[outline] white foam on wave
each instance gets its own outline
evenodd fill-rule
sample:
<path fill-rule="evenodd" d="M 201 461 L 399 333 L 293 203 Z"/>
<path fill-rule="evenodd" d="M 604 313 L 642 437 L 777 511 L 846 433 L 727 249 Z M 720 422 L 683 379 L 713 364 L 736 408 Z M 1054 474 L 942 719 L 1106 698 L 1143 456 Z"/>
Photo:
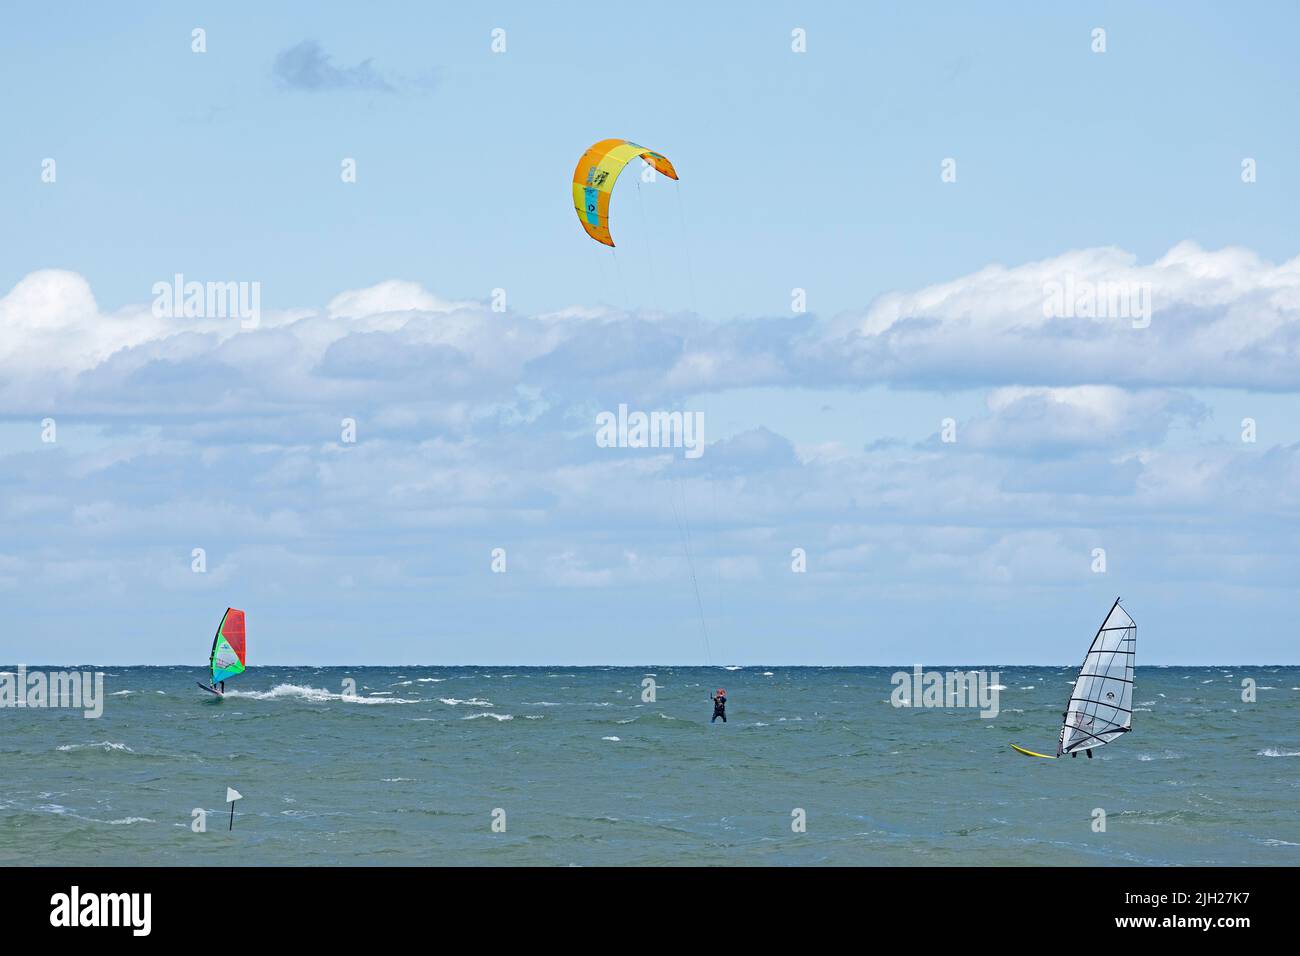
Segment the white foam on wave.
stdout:
<path fill-rule="evenodd" d="M 500 722 L 501 721 L 514 720 L 513 715 L 507 714 L 499 714 L 487 712 L 482 713 L 467 715 L 461 718 L 463 720 L 472 720 L 482 718 L 492 718 Z"/>
<path fill-rule="evenodd" d="M 1278 748 L 1268 748 L 1257 753 L 1258 756 L 1273 757 L 1295 757 L 1300 756 L 1300 751 L 1285 751 Z"/>
<path fill-rule="evenodd" d="M 600 739 L 607 741 L 620 742 L 620 738 L 616 736 L 605 736 Z"/>
<path fill-rule="evenodd" d="M 123 743 L 119 743 L 108 741 L 103 742 L 82 744 L 67 744 L 59 746 L 56 749 L 63 752 L 68 752 L 86 749 L 99 749 L 106 752 L 117 751 L 134 753 L 133 749 Z"/>
<path fill-rule="evenodd" d="M 127 817 L 122 819 L 102 821 L 110 825 L 129 825 L 137 823 L 154 823 L 152 819 L 140 817 Z"/>
<path fill-rule="evenodd" d="M 450 706 L 466 705 L 482 707 L 493 707 L 494 705 L 489 701 L 479 698 L 460 699 L 454 698 L 439 698 L 440 702 Z"/>
<path fill-rule="evenodd" d="M 1181 759 L 1182 755 L 1172 751 L 1166 750 L 1156 754 L 1139 754 L 1137 759 L 1142 762 L 1149 762 L 1157 760 L 1177 759 Z"/>
<path fill-rule="evenodd" d="M 259 700 L 299 699 L 314 702 L 339 701 L 356 704 L 412 704 L 424 702 L 416 699 L 406 699 L 394 697 L 363 697 L 330 692 L 324 689 L 294 684 L 280 684 L 265 692 L 232 690 L 226 692 L 225 697 Z"/>
<path fill-rule="evenodd" d="M 106 696 L 127 696 L 135 694 L 136 692 L 129 690 L 121 690 L 123 691 L 112 692 Z"/>

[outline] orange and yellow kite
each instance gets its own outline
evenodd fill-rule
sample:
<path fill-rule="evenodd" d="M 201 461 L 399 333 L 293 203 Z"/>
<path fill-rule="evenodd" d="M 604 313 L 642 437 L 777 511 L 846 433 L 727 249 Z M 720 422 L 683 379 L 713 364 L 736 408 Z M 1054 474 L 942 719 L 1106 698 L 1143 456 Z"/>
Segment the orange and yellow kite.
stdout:
<path fill-rule="evenodd" d="M 575 209 L 582 226 L 592 238 L 611 247 L 615 246 L 609 230 L 609 204 L 615 182 L 627 163 L 638 156 L 661 173 L 675 180 L 679 178 L 671 162 L 664 156 L 632 142 L 620 139 L 605 139 L 591 146 L 582 156 L 575 170 L 573 180 L 573 194 Z"/>

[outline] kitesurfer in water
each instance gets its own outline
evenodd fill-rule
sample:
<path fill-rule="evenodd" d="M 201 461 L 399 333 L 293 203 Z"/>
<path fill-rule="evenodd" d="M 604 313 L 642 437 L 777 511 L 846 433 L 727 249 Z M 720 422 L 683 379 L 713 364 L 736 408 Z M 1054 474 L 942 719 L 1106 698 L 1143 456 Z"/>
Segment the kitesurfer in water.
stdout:
<path fill-rule="evenodd" d="M 725 708 L 726 708 L 726 693 L 724 689 L 719 688 L 716 695 L 711 696 L 714 706 L 713 715 L 710 722 L 713 723 L 720 717 L 726 724 L 727 720 Z"/>

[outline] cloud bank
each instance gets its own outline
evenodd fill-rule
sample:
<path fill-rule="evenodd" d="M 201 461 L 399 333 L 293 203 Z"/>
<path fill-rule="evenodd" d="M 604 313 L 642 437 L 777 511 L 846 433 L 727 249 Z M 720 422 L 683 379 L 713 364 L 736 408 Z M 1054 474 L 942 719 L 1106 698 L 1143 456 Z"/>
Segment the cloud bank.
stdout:
<path fill-rule="evenodd" d="M 427 626 L 433 600 L 445 642 L 538 617 L 538 627 L 661 627 L 664 614 L 682 624 L 671 658 L 693 641 L 691 574 L 701 572 L 708 605 L 769 636 L 732 634 L 738 650 L 789 639 L 789 630 L 856 606 L 911 608 L 959 592 L 968 602 L 1112 587 L 1091 575 L 1094 548 L 1108 553 L 1114 573 L 1172 601 L 1191 587 L 1255 604 L 1294 600 L 1295 515 L 1300 509 L 1300 447 L 1223 441 L 1198 432 L 1215 414 L 1205 389 L 1251 389 L 1267 412 L 1269 394 L 1300 385 L 1300 258 L 1275 266 L 1242 249 L 1206 251 L 1184 242 L 1150 265 L 1116 249 L 1083 250 L 1015 267 L 994 266 L 934 287 L 884 296 L 857 313 L 712 322 L 699 317 L 580 309 L 538 316 L 494 311 L 487 302 L 454 301 L 396 279 L 341 293 L 324 306 L 263 314 L 256 329 L 227 318 L 158 318 L 147 304 L 102 311 L 83 277 L 55 269 L 29 274 L 0 300 L 0 411 L 16 431 L 0 457 L 0 589 L 91 606 L 144 590 L 181 606 L 240 592 L 279 607 L 324 592 L 369 608 L 379 595 L 397 627 Z M 825 391 L 884 387 L 923 391 L 980 390 L 983 408 L 953 421 L 956 441 L 945 441 L 939 423 L 878 443 L 808 442 L 760 423 L 710 441 L 698 463 L 668 451 L 597 448 L 595 412 L 616 407 L 687 408 L 698 396 L 754 387 Z M 1113 283 L 1150 284 L 1150 319 L 1052 314 L 1046 289 L 1065 281 L 1076 289 Z M 489 573 L 487 553 L 507 546 L 511 569 L 503 580 Z M 792 548 L 806 549 L 811 572 L 800 580 L 789 569 Z M 59 423 L 56 443 L 37 438 L 44 418 Z M 208 554 L 208 572 L 192 573 L 192 549 Z M 356 422 L 357 442 L 343 440 L 345 420 Z"/>

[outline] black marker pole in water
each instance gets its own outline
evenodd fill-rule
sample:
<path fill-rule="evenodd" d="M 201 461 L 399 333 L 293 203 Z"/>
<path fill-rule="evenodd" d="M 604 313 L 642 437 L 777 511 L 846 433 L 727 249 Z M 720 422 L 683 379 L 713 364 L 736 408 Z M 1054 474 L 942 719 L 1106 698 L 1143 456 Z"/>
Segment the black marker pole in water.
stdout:
<path fill-rule="evenodd" d="M 226 800 L 230 803 L 231 810 L 229 830 L 233 831 L 233 822 L 235 809 L 234 802 L 242 798 L 242 794 L 232 788 L 227 788 Z"/>

